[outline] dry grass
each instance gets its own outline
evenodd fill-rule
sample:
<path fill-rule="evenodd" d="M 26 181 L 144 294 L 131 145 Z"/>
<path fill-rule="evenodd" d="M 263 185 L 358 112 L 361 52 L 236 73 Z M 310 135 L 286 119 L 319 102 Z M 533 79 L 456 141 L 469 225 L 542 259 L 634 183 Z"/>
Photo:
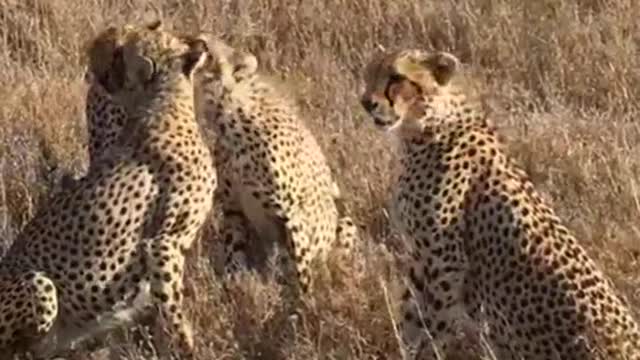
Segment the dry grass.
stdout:
<path fill-rule="evenodd" d="M 83 172 L 86 160 L 86 130 L 82 112 L 85 87 L 82 81 L 82 44 L 107 24 L 138 21 L 159 15 L 178 29 L 202 29 L 221 33 L 235 45 L 245 47 L 257 54 L 264 70 L 282 75 L 284 81 L 299 94 L 298 101 L 329 155 L 348 196 L 348 205 L 366 229 L 367 250 L 361 271 L 319 280 L 320 288 L 307 303 L 298 324 L 291 323 L 280 304 L 277 284 L 248 279 L 235 284 L 225 293 L 212 272 L 205 250 L 215 239 L 206 241 L 189 279 L 193 293 L 188 302 L 196 327 L 201 359 L 398 359 L 398 351 L 385 296 L 396 283 L 386 245 L 394 236 L 386 221 L 384 210 L 390 156 L 386 140 L 375 131 L 356 100 L 361 88 L 359 73 L 376 47 L 423 47 L 449 50 L 458 55 L 482 85 L 514 155 L 527 168 L 535 182 L 637 310 L 640 306 L 640 123 L 640 22 L 640 2 L 633 0 L 536 1 L 514 0 L 425 1 L 407 0 L 336 0 L 332 1 L 258 0 L 249 1 L 99 0 L 74 1 L 52 0 L 0 0 L 0 96 L 0 235 L 6 248 L 64 171 Z M 137 349 L 128 345 L 118 346 L 133 359 Z"/>

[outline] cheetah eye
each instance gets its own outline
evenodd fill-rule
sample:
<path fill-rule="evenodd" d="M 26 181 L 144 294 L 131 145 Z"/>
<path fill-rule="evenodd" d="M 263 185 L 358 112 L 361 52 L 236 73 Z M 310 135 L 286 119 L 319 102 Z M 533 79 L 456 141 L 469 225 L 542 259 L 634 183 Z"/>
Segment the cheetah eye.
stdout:
<path fill-rule="evenodd" d="M 388 85 L 390 85 L 397 82 L 401 81 L 405 78 L 401 75 L 393 73 L 389 78 Z"/>
<path fill-rule="evenodd" d="M 402 76 L 398 74 L 391 74 L 387 83 L 384 94 L 391 107 L 393 107 L 394 102 L 393 97 L 392 93 L 391 95 L 392 86 L 406 79 Z"/>

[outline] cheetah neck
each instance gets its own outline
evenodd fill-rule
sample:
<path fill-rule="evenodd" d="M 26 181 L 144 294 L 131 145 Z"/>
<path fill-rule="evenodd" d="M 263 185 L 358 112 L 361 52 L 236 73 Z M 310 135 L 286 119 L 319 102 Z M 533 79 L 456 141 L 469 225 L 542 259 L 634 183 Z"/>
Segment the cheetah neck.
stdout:
<path fill-rule="evenodd" d="M 281 96 L 272 85 L 268 83 L 258 75 L 256 74 L 231 87 L 228 88 L 226 101 L 237 106 L 242 106 L 245 110 L 257 110 L 261 108 L 283 108 L 288 107 L 284 96 Z"/>
<path fill-rule="evenodd" d="M 186 131 L 192 133 L 198 130 L 198 125 L 195 119 L 193 86 L 186 78 L 158 84 L 156 88 L 149 91 L 146 99 L 142 101 L 131 111 L 131 115 L 124 127 L 122 133 L 125 137 L 135 135 L 138 140 L 143 140 L 138 137 L 156 137 L 168 134 L 178 135 Z"/>
<path fill-rule="evenodd" d="M 454 151 L 461 139 L 467 136 L 471 132 L 489 134 L 493 134 L 493 130 L 487 119 L 487 113 L 482 111 L 462 113 L 459 111 L 453 111 L 443 116 L 437 116 L 426 111 L 421 121 L 422 126 L 418 132 L 415 128 L 395 136 L 396 149 L 400 158 L 404 165 L 415 162 L 416 158 L 423 160 L 432 156 L 434 152 L 443 153 Z"/>
<path fill-rule="evenodd" d="M 107 91 L 103 89 L 98 83 L 92 83 L 88 89 L 86 97 L 86 114 L 89 125 L 100 126 L 101 128 L 114 126 L 117 124 L 112 124 L 108 122 L 108 116 L 112 111 L 112 106 L 114 103 Z"/>
<path fill-rule="evenodd" d="M 277 117 L 279 123 L 288 118 L 293 118 L 294 107 L 288 102 L 286 97 L 280 95 L 272 85 L 265 81 L 258 75 L 254 74 L 234 83 L 223 82 L 220 89 L 220 82 L 210 82 L 204 86 L 204 116 L 209 124 L 215 124 L 220 135 L 224 136 L 233 134 L 237 135 L 249 133 L 253 138 L 255 133 L 262 134 L 262 132 L 256 130 L 267 127 L 273 130 L 273 119 Z M 237 139 L 249 138 L 243 135 L 233 137 Z"/>
<path fill-rule="evenodd" d="M 450 89 L 442 93 L 426 93 L 419 97 L 406 108 L 404 112 L 394 109 L 399 118 L 389 130 L 390 134 L 396 139 L 397 147 L 402 151 L 405 147 L 409 152 L 412 147 L 419 147 L 425 143 L 441 141 L 442 137 L 449 137 L 452 130 L 471 126 L 478 127 L 486 126 L 488 114 L 482 100 L 476 96 L 470 96 L 463 91 L 458 91 L 454 89 Z"/>
<path fill-rule="evenodd" d="M 186 78 L 182 76 L 178 76 L 178 78 L 169 78 L 154 85 L 149 88 L 148 95 L 149 100 L 147 104 L 143 102 L 140 103 L 139 109 L 144 111 L 146 109 L 156 113 L 161 113 L 168 109 L 187 106 L 191 109 L 193 109 L 194 92 L 192 83 Z"/>

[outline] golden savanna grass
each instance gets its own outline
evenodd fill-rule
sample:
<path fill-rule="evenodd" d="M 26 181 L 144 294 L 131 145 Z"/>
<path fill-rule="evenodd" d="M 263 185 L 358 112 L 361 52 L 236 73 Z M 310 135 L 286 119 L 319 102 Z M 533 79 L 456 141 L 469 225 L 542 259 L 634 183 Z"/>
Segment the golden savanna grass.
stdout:
<path fill-rule="evenodd" d="M 318 279 L 319 287 L 305 303 L 299 321 L 292 321 L 280 301 L 279 285 L 271 279 L 248 278 L 224 288 L 212 270 L 211 253 L 216 244 L 209 230 L 190 261 L 188 306 L 194 322 L 201 359 L 397 359 L 400 353 L 392 326 L 393 291 L 397 283 L 392 260 L 397 240 L 384 212 L 392 158 L 388 141 L 376 131 L 358 103 L 363 65 L 378 49 L 411 47 L 448 50 L 460 57 L 474 80 L 481 86 L 512 155 L 526 168 L 539 188 L 637 311 L 640 307 L 640 24 L 640 2 L 633 0 L 536 1 L 520 0 L 393 0 L 254 0 L 250 1 L 96 0 L 0 0 L 0 233 L 4 250 L 56 185 L 63 172 L 83 173 L 87 162 L 82 45 L 105 26 L 161 18 L 175 30 L 206 30 L 220 34 L 234 45 L 248 49 L 258 56 L 262 70 L 282 80 L 295 97 L 305 118 L 325 148 L 347 196 L 346 203 L 364 229 L 365 250 L 355 271 L 349 267 Z M 114 353 L 127 358 L 142 358 L 133 339 L 112 345 Z"/>

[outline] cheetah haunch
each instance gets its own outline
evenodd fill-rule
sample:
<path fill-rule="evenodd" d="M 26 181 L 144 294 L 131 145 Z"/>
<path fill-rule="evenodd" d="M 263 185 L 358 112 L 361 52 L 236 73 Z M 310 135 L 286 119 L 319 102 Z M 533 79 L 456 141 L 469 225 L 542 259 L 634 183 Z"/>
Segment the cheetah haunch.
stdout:
<path fill-rule="evenodd" d="M 44 357 L 58 354 L 71 348 L 78 342 L 116 326 L 129 324 L 141 313 L 156 308 L 162 325 L 170 334 L 167 344 L 178 350 L 183 357 L 190 357 L 193 350 L 191 327 L 183 312 L 182 281 L 186 250 L 190 248 L 212 206 L 212 197 L 215 184 L 212 180 L 212 158 L 200 134 L 194 115 L 193 73 L 201 67 L 208 55 L 206 43 L 195 37 L 173 35 L 161 30 L 161 22 L 156 22 L 140 27 L 110 28 L 97 36 L 89 47 L 89 69 L 130 116 L 118 141 L 118 148 L 100 159 L 89 174 L 73 183 L 38 212 L 14 243 L 0 264 L 1 283 L 0 296 L 0 346 L 5 350 L 19 342 L 25 349 Z"/>
<path fill-rule="evenodd" d="M 402 332 L 408 354 L 415 355 L 425 332 L 430 334 L 436 347 L 446 354 L 457 321 L 465 322 L 466 314 L 476 321 L 487 320 L 489 327 L 489 337 L 500 359 L 552 359 L 557 360 L 640 359 L 640 331 L 628 308 L 608 280 L 536 191 L 528 177 L 506 154 L 488 120 L 481 102 L 472 94 L 459 73 L 459 60 L 448 53 L 408 50 L 387 54 L 372 61 L 365 71 L 366 89 L 360 101 L 377 126 L 386 130 L 395 141 L 398 147 L 402 171 L 393 188 L 392 215 L 394 222 L 409 241 L 412 261 L 407 266 L 407 288 L 402 299 Z M 433 346 L 426 350 L 433 357 Z"/>

